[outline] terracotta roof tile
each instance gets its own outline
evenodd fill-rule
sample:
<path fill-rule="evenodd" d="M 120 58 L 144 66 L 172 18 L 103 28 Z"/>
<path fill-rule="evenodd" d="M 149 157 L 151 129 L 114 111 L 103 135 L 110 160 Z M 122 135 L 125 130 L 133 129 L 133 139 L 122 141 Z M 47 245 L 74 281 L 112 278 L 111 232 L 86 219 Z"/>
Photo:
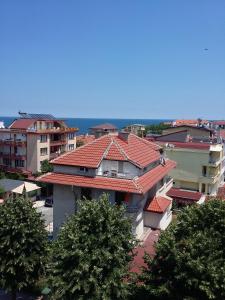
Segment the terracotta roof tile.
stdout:
<path fill-rule="evenodd" d="M 99 189 L 121 191 L 138 194 L 144 194 L 150 189 L 170 171 L 176 164 L 172 161 L 168 160 L 165 166 L 160 165 L 138 178 L 134 178 L 133 180 L 117 178 L 112 178 L 100 176 L 92 177 L 83 176 L 79 175 L 74 175 L 58 173 L 49 173 L 38 178 L 37 181 L 66 185 L 71 185 L 75 186 L 95 188 Z"/>
<path fill-rule="evenodd" d="M 20 119 L 13 121 L 13 122 L 9 127 L 9 128 L 14 129 L 27 129 L 36 121 L 33 119 Z"/>
<path fill-rule="evenodd" d="M 169 206 L 173 202 L 165 197 L 159 196 L 158 197 L 154 197 L 154 198 L 150 200 L 145 210 L 149 212 L 160 213 L 164 213 Z"/>
<path fill-rule="evenodd" d="M 209 150 L 211 144 L 207 143 L 195 142 L 182 142 L 170 141 L 169 144 L 171 144 L 175 146 L 177 148 L 196 149 L 199 150 Z M 161 145 L 168 143 L 169 142 L 163 141 L 164 142 L 160 141 L 157 141 L 158 144 Z"/>
<path fill-rule="evenodd" d="M 63 155 L 59 157 L 52 161 L 53 164 L 58 164 L 76 166 L 83 166 L 93 168 L 97 168 L 102 160 L 102 159 L 125 160 L 129 161 L 134 164 L 141 168 L 145 167 L 152 162 L 159 160 L 160 156 L 159 151 L 160 147 L 155 144 L 138 137 L 133 134 L 129 134 L 128 141 L 125 141 L 117 135 L 106 135 L 99 138 L 69 153 Z"/>
<path fill-rule="evenodd" d="M 168 196 L 174 198 L 178 198 L 190 200 L 195 201 L 199 201 L 202 196 L 202 193 L 193 191 L 189 191 L 176 188 L 171 188 L 167 193 Z"/>
<path fill-rule="evenodd" d="M 141 194 L 141 190 L 137 188 L 133 181 L 133 180 L 114 178 L 105 177 L 99 176 L 93 177 L 89 177 L 77 175 L 64 174 L 58 173 L 49 173 L 45 175 L 44 175 L 39 178 L 38 177 L 38 181 L 59 184 L 75 186 L 83 187 L 87 187 L 107 190 L 111 190 L 128 192 L 132 193 Z"/>
<path fill-rule="evenodd" d="M 174 161 L 168 160 L 167 160 L 165 165 L 160 165 L 156 167 L 150 171 L 146 173 L 137 179 L 136 182 L 141 188 L 143 192 L 144 193 L 145 193 L 160 180 L 171 170 L 176 166 L 176 163 Z"/>

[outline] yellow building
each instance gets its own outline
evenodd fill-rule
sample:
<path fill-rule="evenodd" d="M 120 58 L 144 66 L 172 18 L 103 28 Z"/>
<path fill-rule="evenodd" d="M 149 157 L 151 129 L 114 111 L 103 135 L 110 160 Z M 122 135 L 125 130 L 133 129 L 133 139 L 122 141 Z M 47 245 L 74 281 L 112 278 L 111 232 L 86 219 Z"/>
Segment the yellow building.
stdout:
<path fill-rule="evenodd" d="M 173 142 L 167 143 L 163 142 L 164 151 L 166 156 L 170 159 L 177 162 L 177 168 L 170 171 L 170 176 L 174 178 L 174 188 L 184 189 L 193 191 L 197 191 L 205 194 L 212 195 L 216 195 L 219 187 L 224 183 L 225 159 L 224 152 L 224 148 L 223 144 L 198 143 L 194 142 Z"/>

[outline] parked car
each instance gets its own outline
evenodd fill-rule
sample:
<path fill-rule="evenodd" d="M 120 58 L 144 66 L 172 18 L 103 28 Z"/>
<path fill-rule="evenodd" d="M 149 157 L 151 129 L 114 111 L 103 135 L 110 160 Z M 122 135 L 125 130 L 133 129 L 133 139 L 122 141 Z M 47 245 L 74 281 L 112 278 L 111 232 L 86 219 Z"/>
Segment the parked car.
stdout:
<path fill-rule="evenodd" d="M 45 207 L 53 207 L 53 198 L 47 198 L 45 201 Z"/>

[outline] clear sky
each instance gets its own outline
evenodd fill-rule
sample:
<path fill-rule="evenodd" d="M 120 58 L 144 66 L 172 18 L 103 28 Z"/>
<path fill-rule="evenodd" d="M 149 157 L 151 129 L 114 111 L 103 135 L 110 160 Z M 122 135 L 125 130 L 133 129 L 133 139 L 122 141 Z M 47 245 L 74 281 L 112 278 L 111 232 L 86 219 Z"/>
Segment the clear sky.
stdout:
<path fill-rule="evenodd" d="M 219 0 L 22 0 L 0 0 L 0 115 L 16 115 L 18 110 L 30 112 L 49 113 L 64 117 L 89 117 L 144 118 L 190 118 L 197 117 L 215 119 L 225 119 L 225 0 Z"/>

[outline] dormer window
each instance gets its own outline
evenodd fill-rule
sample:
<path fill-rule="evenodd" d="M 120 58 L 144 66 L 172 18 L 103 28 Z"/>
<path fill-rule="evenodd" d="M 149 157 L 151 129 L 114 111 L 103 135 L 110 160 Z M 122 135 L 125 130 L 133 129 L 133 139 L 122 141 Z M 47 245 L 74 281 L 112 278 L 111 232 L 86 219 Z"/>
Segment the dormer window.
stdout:
<path fill-rule="evenodd" d="M 80 167 L 80 172 L 85 173 L 89 172 L 88 171 L 88 168 L 84 167 Z"/>

